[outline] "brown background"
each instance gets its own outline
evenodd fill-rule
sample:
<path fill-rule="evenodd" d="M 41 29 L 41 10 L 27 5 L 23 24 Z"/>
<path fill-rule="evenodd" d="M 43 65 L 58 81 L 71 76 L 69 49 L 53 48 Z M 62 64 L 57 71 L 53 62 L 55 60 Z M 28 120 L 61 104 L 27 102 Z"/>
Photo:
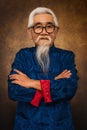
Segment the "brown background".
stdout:
<path fill-rule="evenodd" d="M 86 0 L 35 0 L 0 0 L 0 61 L 1 59 L 0 66 L 0 126 L 0 130 L 12 130 L 13 126 L 14 119 L 15 113 L 16 103 L 8 99 L 7 78 L 8 73 L 9 75 L 10 68 L 14 58 L 15 54 L 20 48 L 29 46 L 29 47 L 33 45 L 32 41 L 29 41 L 26 32 L 28 16 L 31 10 L 39 6 L 45 6 L 50 8 L 54 11 L 57 16 L 59 20 L 60 30 L 56 39 L 55 44 L 58 47 L 71 50 L 76 54 L 76 61 L 78 72 L 80 78 L 79 83 L 79 87 L 76 95 L 73 99 L 71 103 L 72 103 L 73 120 L 75 125 L 76 130 L 87 130 L 87 100 L 86 102 L 87 96 L 87 74 L 86 70 L 87 64 L 87 42 L 86 44 L 87 38 L 87 19 L 86 15 L 87 11 L 87 4 Z"/>

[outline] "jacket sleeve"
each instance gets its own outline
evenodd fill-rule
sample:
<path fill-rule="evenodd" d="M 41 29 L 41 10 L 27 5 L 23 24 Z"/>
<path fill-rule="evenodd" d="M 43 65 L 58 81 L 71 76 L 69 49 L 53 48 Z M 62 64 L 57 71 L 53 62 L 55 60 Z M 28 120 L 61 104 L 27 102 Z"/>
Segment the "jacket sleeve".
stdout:
<path fill-rule="evenodd" d="M 12 84 L 10 79 L 8 77 L 8 94 L 9 98 L 13 100 L 18 101 L 30 102 L 35 94 L 36 92 L 36 90 L 32 88 L 29 88 L 29 89 L 16 84 Z M 17 69 L 23 72 L 24 74 L 25 72 L 26 67 L 25 62 L 26 64 L 23 52 L 23 50 L 22 50 L 20 51 L 16 54 L 16 55 L 15 59 L 12 65 L 12 68 L 10 74 L 14 74 L 14 72 L 15 74 L 14 69 Z"/>
<path fill-rule="evenodd" d="M 62 71 L 66 70 L 64 69 L 71 70 L 72 75 L 71 76 L 69 79 L 65 78 L 56 80 L 49 80 L 50 83 L 47 84 L 50 84 L 50 89 L 46 89 L 48 87 L 42 87 L 42 90 L 44 90 L 44 89 L 46 90 L 41 92 L 43 92 L 44 98 L 45 101 L 47 98 L 51 99 L 51 102 L 55 101 L 68 100 L 73 99 L 71 98 L 75 95 L 77 88 L 78 84 L 77 82 L 78 80 L 77 71 L 75 67 L 74 58 L 75 57 L 73 53 L 74 52 L 70 52 L 67 54 L 65 54 L 61 61 L 62 63 Z M 42 86 L 46 86 L 47 85 L 43 85 L 48 83 L 45 83 L 45 81 L 44 79 L 44 83 L 42 80 Z M 49 96 L 50 95 L 52 96 Z"/>

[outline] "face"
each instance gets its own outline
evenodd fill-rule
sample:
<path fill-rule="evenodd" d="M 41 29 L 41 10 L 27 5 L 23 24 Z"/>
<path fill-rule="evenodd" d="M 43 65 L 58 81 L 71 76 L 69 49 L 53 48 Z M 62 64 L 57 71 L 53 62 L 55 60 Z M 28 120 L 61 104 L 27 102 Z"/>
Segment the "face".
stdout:
<path fill-rule="evenodd" d="M 32 39 L 35 44 L 36 45 L 40 45 L 38 46 L 43 45 L 45 45 L 43 44 L 52 46 L 56 37 L 58 28 L 54 26 L 54 21 L 52 15 L 48 14 L 37 14 L 39 15 L 35 15 L 34 18 L 34 24 L 33 28 L 31 28 L 28 30 L 31 35 Z"/>

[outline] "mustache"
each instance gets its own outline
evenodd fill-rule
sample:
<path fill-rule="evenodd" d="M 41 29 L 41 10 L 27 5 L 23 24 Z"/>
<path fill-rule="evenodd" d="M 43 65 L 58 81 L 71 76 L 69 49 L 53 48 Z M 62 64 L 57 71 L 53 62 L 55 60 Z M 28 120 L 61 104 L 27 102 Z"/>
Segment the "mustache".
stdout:
<path fill-rule="evenodd" d="M 51 40 L 50 36 L 38 36 L 38 39 L 37 37 L 36 42 L 38 42 L 40 40 L 46 40 L 51 41 Z"/>

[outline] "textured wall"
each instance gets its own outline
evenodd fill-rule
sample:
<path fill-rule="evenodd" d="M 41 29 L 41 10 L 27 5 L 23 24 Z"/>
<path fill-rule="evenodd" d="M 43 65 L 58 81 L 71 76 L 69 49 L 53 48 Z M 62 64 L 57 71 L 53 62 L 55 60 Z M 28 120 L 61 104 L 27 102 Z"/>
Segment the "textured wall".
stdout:
<path fill-rule="evenodd" d="M 87 72 L 86 74 L 87 58 L 86 56 L 87 52 L 87 42 L 86 44 L 87 38 L 86 34 L 87 32 L 87 19 L 86 15 L 87 11 L 87 4 L 86 0 L 40 0 L 42 1 L 36 0 L 7 0 L 0 0 L 0 61 L 1 59 L 0 66 L 0 124 L 0 130 L 4 130 L 9 129 L 7 130 L 12 130 L 13 126 L 14 119 L 15 113 L 16 103 L 8 99 L 7 90 L 7 76 L 10 70 L 11 65 L 14 58 L 15 54 L 19 49 L 23 47 L 31 46 L 33 45 L 32 41 L 29 41 L 26 32 L 28 16 L 31 10 L 39 6 L 45 6 L 50 8 L 53 9 L 57 16 L 59 20 L 60 30 L 57 38 L 55 44 L 58 47 L 71 50 L 76 54 L 76 62 L 79 73 L 80 80 L 79 81 L 79 88 L 77 93 L 75 97 L 73 98 L 72 103 L 73 120 L 75 125 L 76 130 L 87 130 L 87 105 L 86 101 L 87 95 L 86 93 L 87 89 Z"/>

